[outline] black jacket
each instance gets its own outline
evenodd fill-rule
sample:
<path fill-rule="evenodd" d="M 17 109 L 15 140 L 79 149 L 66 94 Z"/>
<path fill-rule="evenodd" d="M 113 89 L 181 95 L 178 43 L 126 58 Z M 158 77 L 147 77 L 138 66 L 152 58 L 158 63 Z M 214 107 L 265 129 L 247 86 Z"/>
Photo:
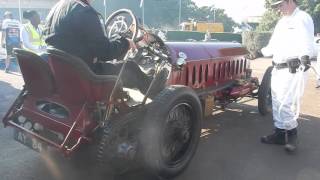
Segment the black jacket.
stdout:
<path fill-rule="evenodd" d="M 64 51 L 81 58 L 93 69 L 94 69 L 93 59 L 103 60 L 105 61 L 117 58 L 124 54 L 128 50 L 129 44 L 125 38 L 120 38 L 120 37 L 109 40 L 106 36 L 104 24 L 99 13 L 94 10 L 91 6 L 78 0 L 60 0 L 51 10 L 47 18 L 47 23 L 44 30 L 45 40 L 48 45 Z"/>

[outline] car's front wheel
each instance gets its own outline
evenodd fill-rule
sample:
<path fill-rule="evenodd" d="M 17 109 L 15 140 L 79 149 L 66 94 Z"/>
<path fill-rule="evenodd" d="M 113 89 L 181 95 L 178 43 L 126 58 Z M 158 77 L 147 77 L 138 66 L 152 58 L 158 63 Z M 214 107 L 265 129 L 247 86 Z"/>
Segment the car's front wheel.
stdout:
<path fill-rule="evenodd" d="M 264 74 L 263 78 L 260 85 L 258 93 L 258 109 L 260 114 L 262 115 L 266 115 L 272 112 L 272 105 L 271 86 L 271 74 L 273 67 L 274 66 L 269 66 L 271 67 L 268 67 Z"/>
<path fill-rule="evenodd" d="M 191 88 L 183 86 L 171 86 L 166 88 L 158 95 L 155 98 L 148 108 L 144 124 L 141 135 L 141 141 L 143 149 L 145 163 L 147 168 L 153 174 L 159 177 L 166 178 L 171 178 L 181 173 L 188 165 L 196 151 L 200 136 L 201 129 L 202 109 L 198 96 L 196 94 Z"/>

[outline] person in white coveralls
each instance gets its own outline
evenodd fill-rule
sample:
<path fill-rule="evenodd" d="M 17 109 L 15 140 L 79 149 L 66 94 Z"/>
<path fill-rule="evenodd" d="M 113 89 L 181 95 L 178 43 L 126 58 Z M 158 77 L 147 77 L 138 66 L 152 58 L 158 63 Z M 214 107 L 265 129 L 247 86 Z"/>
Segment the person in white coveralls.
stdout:
<path fill-rule="evenodd" d="M 275 129 L 274 133 L 261 137 L 261 142 L 268 144 L 286 145 L 286 151 L 287 150 L 292 152 L 296 150 L 297 136 L 297 128 L 298 124 L 297 120 L 299 112 L 300 102 L 307 76 L 306 71 L 309 67 L 310 63 L 309 57 L 311 57 L 314 51 L 314 46 L 313 42 L 314 36 L 314 24 L 312 19 L 309 14 L 299 9 L 296 0 L 281 0 L 272 4 L 272 7 L 278 9 L 282 15 L 282 18 L 277 23 L 268 45 L 261 50 L 264 56 L 273 56 L 273 68 L 271 80 L 272 110 Z"/>

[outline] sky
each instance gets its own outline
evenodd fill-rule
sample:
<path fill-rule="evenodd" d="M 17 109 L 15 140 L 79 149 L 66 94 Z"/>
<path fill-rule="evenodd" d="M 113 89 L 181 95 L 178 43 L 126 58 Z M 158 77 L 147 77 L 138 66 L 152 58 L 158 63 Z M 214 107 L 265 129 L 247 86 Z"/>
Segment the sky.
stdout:
<path fill-rule="evenodd" d="M 259 16 L 263 14 L 265 10 L 264 5 L 265 0 L 191 0 L 195 2 L 197 6 L 201 7 L 202 6 L 208 6 L 215 5 L 216 7 L 221 9 L 225 9 L 225 11 L 228 16 L 233 18 L 236 22 L 240 22 L 249 16 Z"/>

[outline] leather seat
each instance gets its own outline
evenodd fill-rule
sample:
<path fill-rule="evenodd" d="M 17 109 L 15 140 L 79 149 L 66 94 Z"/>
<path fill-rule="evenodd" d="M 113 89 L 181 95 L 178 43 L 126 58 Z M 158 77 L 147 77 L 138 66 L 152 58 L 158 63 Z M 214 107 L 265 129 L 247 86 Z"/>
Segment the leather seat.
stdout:
<path fill-rule="evenodd" d="M 47 52 L 49 57 L 48 62 L 52 70 L 53 74 L 56 84 L 58 93 L 61 98 L 66 101 L 73 104 L 88 102 L 93 103 L 97 101 L 106 101 L 110 94 L 115 83 L 117 79 L 117 76 L 111 75 L 99 75 L 95 74 L 83 60 L 77 57 L 60 50 L 50 47 L 47 50 Z"/>
<path fill-rule="evenodd" d="M 16 55 L 25 84 L 25 88 L 27 89 L 28 93 L 34 96 L 39 98 L 52 96 L 51 95 L 55 92 L 54 80 L 53 75 L 47 62 L 44 60 L 38 55 L 30 51 L 15 48 L 14 50 L 14 54 Z"/>

